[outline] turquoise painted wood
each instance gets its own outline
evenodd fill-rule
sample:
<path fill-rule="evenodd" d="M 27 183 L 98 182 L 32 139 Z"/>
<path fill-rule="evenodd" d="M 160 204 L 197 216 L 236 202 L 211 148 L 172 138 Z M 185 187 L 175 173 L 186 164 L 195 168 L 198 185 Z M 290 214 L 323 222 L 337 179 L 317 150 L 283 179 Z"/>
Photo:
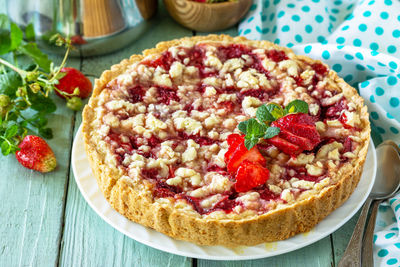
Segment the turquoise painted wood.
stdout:
<path fill-rule="evenodd" d="M 81 122 L 81 114 L 73 112 L 65 108 L 62 100 L 56 99 L 59 109 L 50 120 L 55 132 L 55 138 L 49 142 L 58 158 L 59 166 L 55 172 L 44 175 L 25 169 L 18 164 L 14 157 L 2 157 L 0 163 L 0 195 L 4 203 L 0 206 L 0 266 L 164 266 L 296 266 L 335 266 L 343 253 L 355 224 L 356 216 L 332 235 L 302 249 L 286 254 L 265 259 L 246 261 L 214 261 L 193 259 L 169 254 L 143 245 L 123 235 L 104 222 L 86 203 L 76 185 L 70 165 L 70 152 L 74 136 Z M 158 42 L 195 34 L 204 35 L 209 33 L 196 33 L 182 27 L 170 18 L 161 4 L 156 20 L 152 29 L 139 40 L 116 53 L 98 57 L 69 59 L 68 65 L 79 69 L 85 73 L 99 76 L 103 71 L 121 60 L 148 48 L 154 47 Z M 237 34 L 237 29 L 235 27 L 221 32 L 233 36 Z M 5 0 L 0 0 L 0 13 L 5 11 Z M 53 56 L 56 61 L 61 61 L 60 57 Z"/>

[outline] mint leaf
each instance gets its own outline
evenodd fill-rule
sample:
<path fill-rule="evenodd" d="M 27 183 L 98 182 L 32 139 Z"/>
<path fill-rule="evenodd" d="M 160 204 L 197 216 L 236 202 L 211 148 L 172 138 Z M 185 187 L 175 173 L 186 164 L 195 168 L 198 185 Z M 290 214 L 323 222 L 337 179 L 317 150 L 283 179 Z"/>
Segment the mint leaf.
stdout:
<path fill-rule="evenodd" d="M 246 134 L 247 133 L 247 129 L 248 121 L 243 121 L 239 123 L 238 128 L 243 134 Z"/>
<path fill-rule="evenodd" d="M 31 23 L 27 25 L 25 29 L 25 37 L 27 41 L 33 41 L 35 40 L 35 36 L 34 27 L 32 23 Z"/>
<path fill-rule="evenodd" d="M 284 116 L 284 111 L 280 105 L 276 103 L 269 103 L 266 107 L 269 112 L 274 118 L 274 120 L 276 120 Z"/>
<path fill-rule="evenodd" d="M 11 23 L 10 28 L 10 32 L 11 44 L 9 50 L 10 51 L 12 51 L 16 49 L 21 44 L 23 37 L 23 33 L 21 29 L 15 23 Z"/>
<path fill-rule="evenodd" d="M 266 139 L 272 138 L 273 137 L 279 134 L 280 132 L 280 128 L 276 127 L 268 127 L 266 130 L 263 138 Z"/>
<path fill-rule="evenodd" d="M 258 143 L 259 139 L 260 138 L 251 138 L 249 139 L 247 138 L 246 137 L 244 143 L 246 148 L 249 150 L 252 148 Z"/>
<path fill-rule="evenodd" d="M 286 114 L 293 113 L 303 113 L 308 114 L 308 105 L 305 101 L 299 100 L 294 100 L 288 104 L 285 108 L 285 112 Z"/>
<path fill-rule="evenodd" d="M 24 45 L 20 46 L 19 51 L 29 57 L 41 68 L 46 72 L 50 72 L 50 68 L 51 62 L 46 54 L 45 54 L 39 50 L 36 43 L 29 43 Z"/>
<path fill-rule="evenodd" d="M 272 115 L 265 104 L 264 104 L 259 107 L 258 108 L 256 112 L 256 118 L 261 122 L 267 122 L 265 123 L 271 122 L 275 120 L 274 116 Z"/>

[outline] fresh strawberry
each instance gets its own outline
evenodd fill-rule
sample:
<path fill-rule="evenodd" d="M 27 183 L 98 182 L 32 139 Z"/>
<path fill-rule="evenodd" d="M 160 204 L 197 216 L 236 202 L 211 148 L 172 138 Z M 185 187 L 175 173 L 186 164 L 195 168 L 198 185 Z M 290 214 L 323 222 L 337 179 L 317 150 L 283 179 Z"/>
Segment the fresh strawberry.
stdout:
<path fill-rule="evenodd" d="M 228 137 L 229 141 L 227 142 L 233 143 L 228 150 L 225 155 L 225 161 L 227 164 L 227 169 L 229 173 L 235 174 L 241 163 L 245 160 L 263 165 L 266 165 L 266 160 L 261 154 L 256 146 L 249 150 L 245 147 L 244 142 L 244 137 L 236 135 Z"/>
<path fill-rule="evenodd" d="M 304 113 L 298 113 L 296 114 L 290 114 L 279 119 L 271 123 L 271 127 L 272 126 L 280 128 L 280 132 L 278 136 L 270 139 L 265 140 L 269 143 L 274 145 L 284 152 L 290 155 L 294 156 L 300 153 L 305 150 L 312 150 L 321 140 L 318 131 L 316 130 L 314 118 Z"/>
<path fill-rule="evenodd" d="M 236 177 L 235 190 L 238 192 L 246 192 L 250 190 L 255 187 L 262 185 L 267 181 L 270 175 L 268 169 L 256 162 L 251 162 L 245 159 L 240 165 L 237 170 Z"/>
<path fill-rule="evenodd" d="M 19 145 L 20 150 L 16 151 L 16 159 L 26 168 L 35 170 L 41 172 L 49 172 L 55 169 L 57 164 L 55 156 L 52 150 L 48 144 L 40 137 L 31 135 L 27 135 Z"/>
<path fill-rule="evenodd" d="M 79 97 L 83 99 L 87 97 L 91 94 L 92 88 L 92 84 L 90 80 L 82 73 L 78 69 L 68 67 L 64 67 L 59 71 L 67 74 L 61 78 L 56 86 L 57 89 L 67 94 L 73 94 L 76 88 L 80 89 L 79 90 Z M 57 95 L 63 98 L 67 98 L 60 93 L 61 92 L 56 91 Z"/>
<path fill-rule="evenodd" d="M 267 142 L 273 145 L 283 152 L 290 155 L 297 155 L 301 153 L 302 151 L 302 149 L 298 146 L 278 136 L 276 136 L 272 138 L 266 140 Z"/>

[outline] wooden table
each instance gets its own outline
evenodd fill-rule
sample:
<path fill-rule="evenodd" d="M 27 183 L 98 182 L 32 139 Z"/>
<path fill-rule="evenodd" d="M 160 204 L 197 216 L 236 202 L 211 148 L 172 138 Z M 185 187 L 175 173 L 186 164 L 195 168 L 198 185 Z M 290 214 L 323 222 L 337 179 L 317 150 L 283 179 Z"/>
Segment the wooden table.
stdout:
<path fill-rule="evenodd" d="M 23 168 L 13 156 L 1 157 L 0 166 L 0 194 L 3 203 L 0 207 L 0 266 L 174 266 L 332 266 L 336 266 L 347 244 L 355 224 L 356 216 L 336 232 L 314 244 L 290 253 L 270 258 L 248 261 L 218 261 L 200 260 L 178 256 L 157 250 L 141 244 L 127 237 L 110 226 L 93 211 L 85 201 L 76 185 L 71 168 L 71 148 L 75 134 L 81 122 L 81 114 L 67 109 L 63 101 L 57 98 L 58 110 L 50 119 L 50 125 L 54 130 L 54 138 L 49 142 L 55 153 L 59 164 L 55 171 L 45 175 Z M 166 40 L 199 34 L 180 26 L 170 18 L 161 4 L 153 28 L 139 40 L 119 52 L 99 57 L 85 58 L 70 58 L 67 65 L 79 69 L 86 74 L 92 74 L 98 77 L 103 71 L 121 60 L 148 48 L 154 47 L 156 43 Z M 237 35 L 237 26 L 222 33 Z M 5 0 L 0 0 L 0 12 L 5 10 Z M 62 58 L 51 56 L 58 63 Z"/>

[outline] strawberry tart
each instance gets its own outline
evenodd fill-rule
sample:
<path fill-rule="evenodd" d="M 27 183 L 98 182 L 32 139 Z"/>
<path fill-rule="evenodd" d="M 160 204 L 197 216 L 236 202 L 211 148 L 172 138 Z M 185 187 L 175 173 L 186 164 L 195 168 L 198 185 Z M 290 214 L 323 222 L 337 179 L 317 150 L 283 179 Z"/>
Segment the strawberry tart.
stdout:
<path fill-rule="evenodd" d="M 264 41 L 251 41 L 241 37 L 233 38 L 222 34 L 202 37 L 194 37 L 160 43 L 154 48 L 125 60 L 106 71 L 96 81 L 93 94 L 83 113 L 83 130 L 87 154 L 100 188 L 113 208 L 131 220 L 154 229 L 171 237 L 204 245 L 250 245 L 286 239 L 298 233 L 309 231 L 320 221 L 343 203 L 352 193 L 360 179 L 369 144 L 370 132 L 367 109 L 358 93 L 326 65 L 319 61 L 296 55 L 289 49 Z"/>

